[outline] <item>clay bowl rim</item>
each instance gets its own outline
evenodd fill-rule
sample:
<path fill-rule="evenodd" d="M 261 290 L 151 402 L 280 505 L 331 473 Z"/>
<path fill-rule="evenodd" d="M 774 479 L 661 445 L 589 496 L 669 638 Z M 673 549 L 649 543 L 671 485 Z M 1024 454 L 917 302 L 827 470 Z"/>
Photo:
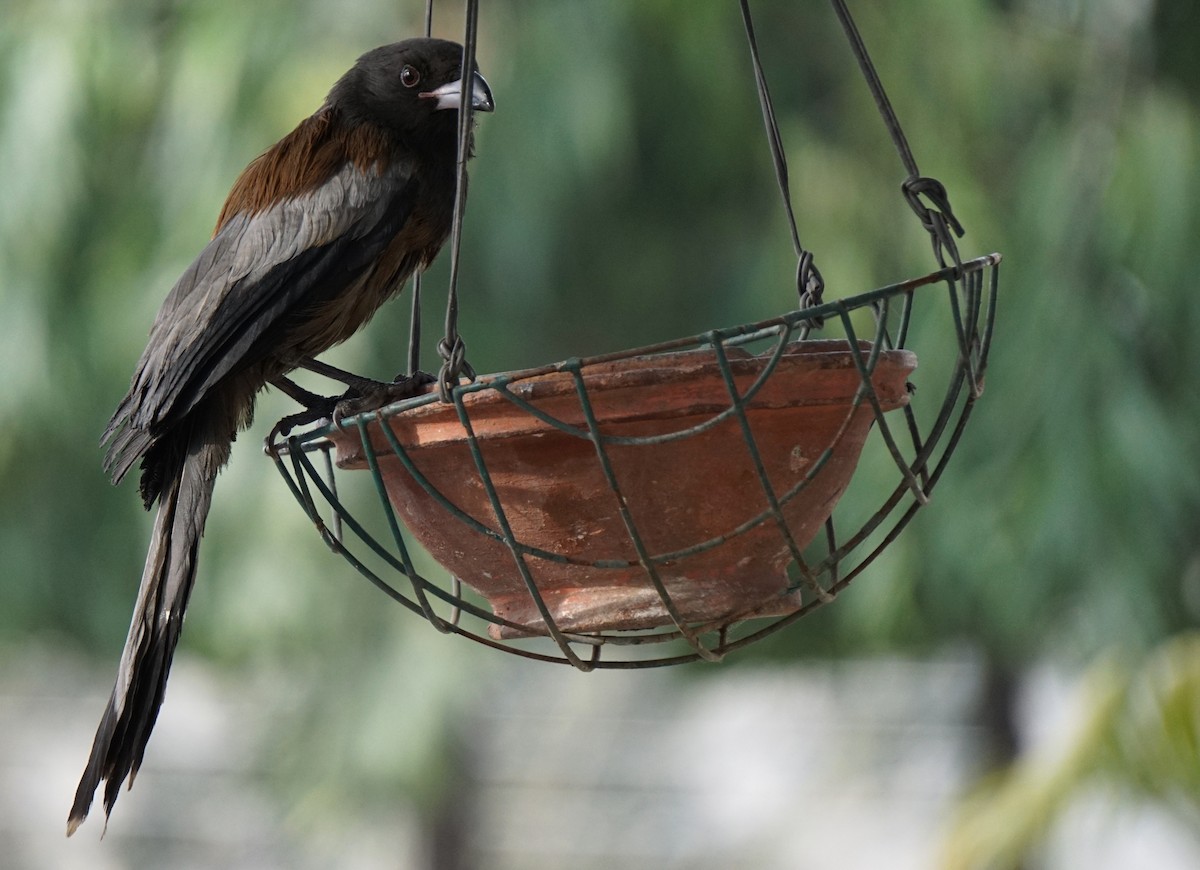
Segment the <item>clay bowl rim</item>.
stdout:
<path fill-rule="evenodd" d="M 775 347 L 754 356 L 738 346 L 717 349 L 720 345 L 610 359 L 568 360 L 551 367 L 481 376 L 473 382 L 464 380 L 451 393 L 451 403 L 440 402 L 436 384 L 425 385 L 418 395 L 359 413 L 315 432 L 341 447 L 340 440 L 362 433 L 363 428 L 401 417 L 413 428 L 429 423 L 428 418 L 454 414 L 461 425 L 461 415 L 509 406 L 570 436 L 592 442 L 592 429 L 557 417 L 532 402 L 567 397 L 584 384 L 589 396 L 654 385 L 663 388 L 696 380 L 727 364 L 731 380 L 747 372 L 734 371 L 762 364 L 748 388 L 739 391 L 737 403 L 727 391 L 721 400 L 681 407 L 667 413 L 653 413 L 640 419 L 662 420 L 708 416 L 705 420 L 677 430 L 646 436 L 617 435 L 599 431 L 599 425 L 630 422 L 615 415 L 597 416 L 595 436 L 605 445 L 633 446 L 659 444 L 700 434 L 737 415 L 741 409 L 757 411 L 784 410 L 804 406 L 848 406 L 847 420 L 877 392 L 873 380 L 881 363 L 910 372 L 917 368 L 918 356 L 907 348 L 884 348 L 879 344 L 860 338 L 857 349 L 846 338 L 777 342 Z M 753 404 L 757 395 L 768 383 L 782 360 L 813 357 L 836 358 L 844 362 L 828 370 L 856 370 L 858 383 L 851 395 L 791 401 L 765 406 Z M 528 436 L 543 429 L 533 424 L 529 431 L 473 432 L 477 441 Z M 408 450 L 436 446 L 436 444 L 408 444 Z M 607 380 L 596 380 L 597 375 L 616 374 Z M 470 440 L 465 433 L 460 437 L 446 442 Z M 905 403 L 901 401 L 886 410 L 894 410 Z M 841 438 L 841 429 L 831 446 Z M 383 431 L 395 431 L 390 424 Z"/>
<path fill-rule="evenodd" d="M 466 396 L 455 390 L 455 405 L 436 403 L 436 387 L 430 387 L 433 393 L 358 415 L 328 436 L 339 452 L 338 467 L 350 470 L 370 470 L 371 464 L 389 452 L 395 455 L 426 496 L 478 533 L 508 545 L 507 535 L 466 513 L 419 470 L 407 452 L 425 447 L 443 447 L 454 442 L 426 445 L 404 445 L 390 423 L 393 416 L 433 404 L 435 414 L 457 413 L 459 401 L 468 409 L 480 400 L 466 404 L 475 392 L 495 392 L 493 384 L 476 381 Z M 826 406 L 845 406 L 846 411 L 835 433 L 801 478 L 775 498 L 781 508 L 793 502 L 817 476 L 859 415 L 863 405 L 871 405 L 860 372 L 854 394 L 836 401 L 826 402 Z M 720 546 L 724 541 L 748 532 L 773 519 L 773 509 L 769 506 L 721 536 L 699 542 L 679 551 L 654 555 L 651 562 L 658 564 Z M 870 374 L 875 376 L 880 359 L 887 360 L 907 377 L 916 366 L 917 356 L 909 350 L 880 349 L 868 341 L 859 341 L 860 358 L 872 350 Z M 606 443 L 648 443 L 696 434 L 738 412 L 738 406 L 728 399 L 728 406 L 714 417 L 673 434 L 640 437 L 602 436 Z M 799 356 L 819 355 L 853 357 L 854 351 L 847 340 L 823 340 L 811 343 Z M 596 562 L 566 556 L 518 541 L 513 542 L 524 555 L 565 564 L 595 566 Z M 502 393 L 489 399 L 489 405 L 503 401 L 512 414 L 527 413 L 514 398 Z M 603 363 L 608 366 L 632 363 L 635 371 L 649 369 L 645 356 Z M 569 372 L 542 372 L 532 377 L 558 376 L 559 382 L 573 389 L 574 379 Z M 368 430 L 374 423 L 388 443 L 382 450 L 374 447 Z M 741 358 L 751 364 L 761 361 L 768 376 L 773 371 L 766 354 Z M 803 406 L 803 402 L 763 410 L 788 410 Z M 709 347 L 699 351 L 710 358 L 708 370 L 716 365 Z M 591 440 L 590 432 L 573 427 L 583 440 Z M 501 437 L 536 437 L 526 432 Z M 903 400 L 888 409 L 903 407 Z M 777 361 L 783 354 L 778 352 L 771 358 Z M 872 411 L 871 425 L 879 416 Z M 470 440 L 465 434 L 456 443 Z M 477 435 L 476 441 L 484 441 L 486 437 Z M 479 475 L 477 466 L 469 473 Z M 694 358 L 697 351 L 685 351 Z M 631 563 L 611 567 L 631 567 Z"/>

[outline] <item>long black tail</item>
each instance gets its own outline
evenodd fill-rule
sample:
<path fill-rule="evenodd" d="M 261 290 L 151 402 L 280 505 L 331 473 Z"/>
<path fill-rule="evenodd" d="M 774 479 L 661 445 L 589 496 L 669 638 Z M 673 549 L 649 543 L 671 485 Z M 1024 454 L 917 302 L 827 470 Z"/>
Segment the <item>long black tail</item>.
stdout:
<path fill-rule="evenodd" d="M 163 479 L 156 519 L 135 608 L 112 694 L 97 731 L 91 753 L 76 793 L 68 820 L 67 835 L 71 835 L 87 816 L 99 782 L 106 781 L 104 803 L 107 818 L 127 777 L 132 786 L 163 699 L 165 686 L 196 573 L 198 547 L 210 505 L 216 473 L 228 454 L 229 445 L 192 442 L 176 466 L 178 472 Z"/>

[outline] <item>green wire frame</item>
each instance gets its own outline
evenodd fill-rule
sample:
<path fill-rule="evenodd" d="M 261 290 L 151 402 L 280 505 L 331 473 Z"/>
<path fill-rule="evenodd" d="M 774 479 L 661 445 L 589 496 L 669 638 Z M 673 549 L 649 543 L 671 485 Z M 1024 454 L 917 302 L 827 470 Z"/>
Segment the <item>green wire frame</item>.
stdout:
<path fill-rule="evenodd" d="M 611 354 L 481 378 L 450 390 L 478 476 L 497 520 L 495 529 L 467 514 L 424 478 L 388 423 L 393 415 L 440 400 L 435 392 L 341 421 L 342 431 L 357 429 L 386 520 L 388 534 L 380 541 L 340 499 L 329 425 L 269 445 L 268 451 L 291 491 L 328 546 L 389 597 L 425 618 L 439 631 L 465 636 L 482 644 L 536 660 L 568 664 L 583 670 L 665 666 L 699 660 L 713 661 L 769 635 L 833 599 L 883 552 L 927 502 L 957 445 L 983 387 L 996 309 L 1000 255 L 993 254 L 863 294 L 793 311 L 773 319 Z M 589 563 L 523 544 L 514 537 L 475 434 L 465 396 L 491 389 L 517 407 L 570 436 L 591 442 L 637 558 L 636 563 L 607 561 Z M 653 444 L 691 437 L 731 418 L 736 419 L 763 493 L 764 510 L 722 535 L 670 553 L 649 553 L 608 458 L 609 446 Z M 839 432 L 799 482 L 778 494 L 768 478 L 746 414 L 746 405 L 771 376 L 791 339 L 806 339 L 811 324 L 820 318 L 841 323 L 861 381 Z M 535 629 L 505 620 L 464 596 L 457 577 L 438 583 L 417 571 L 407 535 L 389 502 L 366 426 L 377 420 L 392 453 L 430 496 L 467 527 L 506 545 L 545 624 Z M 712 348 L 729 394 L 729 406 L 695 426 L 662 435 L 635 437 L 606 435 L 597 422 L 583 374 L 590 365 L 691 348 Z M 764 525 L 774 525 L 791 552 L 795 575 L 786 592 L 799 594 L 799 605 L 783 616 L 756 618 L 752 609 L 708 624 L 692 625 L 682 619 L 658 573 L 657 565 L 717 548 L 731 538 Z M 860 406 L 869 405 L 876 429 L 899 476 L 879 507 L 845 539 L 836 526 L 842 503 L 826 522 L 824 540 L 800 548 L 781 510 L 820 472 Z M 580 633 L 560 630 L 533 579 L 529 559 L 588 565 L 598 570 L 639 564 L 674 625 L 644 631 Z M 916 297 L 928 301 L 937 285 L 944 286 L 954 361 L 947 367 L 945 396 L 930 420 L 921 421 L 912 401 L 887 419 L 870 380 L 881 350 L 906 348 Z M 527 403 L 509 389 L 515 382 L 552 372 L 571 373 L 586 427 L 571 425 Z M 775 345 L 755 383 L 740 393 L 725 354 L 726 348 L 771 339 Z M 530 639 L 498 640 L 483 633 L 489 623 L 529 635 L 549 635 L 550 652 L 532 648 Z M 860 348 L 851 314 L 869 311 L 875 328 L 869 351 Z M 659 655 L 643 651 L 647 645 L 676 642 L 682 649 Z M 378 569 L 366 564 L 370 553 L 383 563 Z M 623 650 L 619 657 L 604 657 L 607 649 Z M 323 457 L 322 472 L 312 460 L 318 452 Z"/>

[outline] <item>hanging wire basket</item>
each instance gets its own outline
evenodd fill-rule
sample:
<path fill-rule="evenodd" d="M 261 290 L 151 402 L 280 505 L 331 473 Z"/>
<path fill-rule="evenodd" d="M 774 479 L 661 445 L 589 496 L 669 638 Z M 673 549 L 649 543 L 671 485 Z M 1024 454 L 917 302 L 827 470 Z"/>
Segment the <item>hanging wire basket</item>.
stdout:
<path fill-rule="evenodd" d="M 449 406 L 434 392 L 290 438 L 273 452 L 279 471 L 329 546 L 379 588 L 441 629 L 527 656 L 590 668 L 660 665 L 715 658 L 767 635 L 832 599 L 880 554 L 927 501 L 956 446 L 982 388 L 995 310 L 999 255 L 993 254 L 916 279 L 756 323 L 617 354 L 477 379 L 453 388 Z M 905 347 L 918 303 L 948 308 L 953 351 L 944 397 L 930 421 L 920 421 L 906 388 L 917 357 Z M 838 522 L 837 506 L 871 429 L 893 467 L 891 484 L 869 481 L 884 494 L 880 504 L 847 533 Z M 376 536 L 339 500 L 334 468 L 368 470 L 390 535 Z M 471 587 L 493 589 L 492 610 L 457 580 L 441 583 L 416 569 L 412 536 Z M 849 340 L 824 342 L 792 340 L 815 316 L 838 320 Z M 656 657 L 602 657 L 605 647 L 628 648 L 679 640 L 688 651 Z M 512 641 L 533 636 L 551 637 L 560 654 L 547 654 Z M 873 327 L 869 342 L 857 340 L 856 315 L 866 314 Z M 745 346 L 765 341 L 769 350 L 751 355 Z"/>
<path fill-rule="evenodd" d="M 799 242 L 787 187 L 786 166 L 745 0 L 742 6 L 767 131 L 797 253 L 801 307 L 776 318 L 622 352 L 474 379 L 454 324 L 462 184 L 456 214 L 443 370 L 427 393 L 269 444 L 277 469 L 328 545 L 378 588 L 441 630 L 530 658 L 592 668 L 634 668 L 716 659 L 771 634 L 831 600 L 876 559 L 930 499 L 983 389 L 997 300 L 999 253 L 962 261 L 953 236 L 962 234 L 941 184 L 920 174 L 842 0 L 832 0 L 909 174 L 903 191 L 930 234 L 941 268 L 928 275 L 824 303 L 820 275 Z M 375 489 L 364 508 L 353 511 L 339 494 L 358 488 L 368 478 Z M 476 1 L 468 0 L 464 63 L 473 63 Z M 811 330 L 826 323 L 845 338 L 812 340 Z M 928 352 L 919 364 L 909 339 L 919 333 Z M 466 143 L 471 118 L 464 111 L 460 142 Z M 419 322 L 419 288 L 414 288 L 414 330 Z M 446 570 L 435 569 L 416 543 Z"/>

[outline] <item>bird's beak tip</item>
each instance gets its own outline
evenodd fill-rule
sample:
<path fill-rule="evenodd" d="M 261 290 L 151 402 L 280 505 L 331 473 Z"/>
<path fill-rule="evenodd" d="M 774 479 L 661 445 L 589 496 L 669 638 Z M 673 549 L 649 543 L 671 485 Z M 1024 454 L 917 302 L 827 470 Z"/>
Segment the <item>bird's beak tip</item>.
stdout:
<path fill-rule="evenodd" d="M 450 109 L 458 109 L 461 103 L 462 89 L 462 79 L 460 78 L 428 92 L 419 93 L 420 98 L 436 100 L 435 110 Z M 493 112 L 495 107 L 494 101 L 490 88 L 483 76 L 476 72 L 473 77 L 471 92 L 471 99 L 472 109 L 477 112 Z"/>

